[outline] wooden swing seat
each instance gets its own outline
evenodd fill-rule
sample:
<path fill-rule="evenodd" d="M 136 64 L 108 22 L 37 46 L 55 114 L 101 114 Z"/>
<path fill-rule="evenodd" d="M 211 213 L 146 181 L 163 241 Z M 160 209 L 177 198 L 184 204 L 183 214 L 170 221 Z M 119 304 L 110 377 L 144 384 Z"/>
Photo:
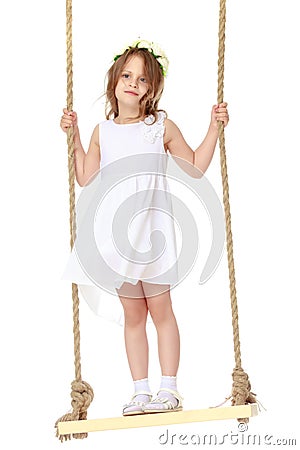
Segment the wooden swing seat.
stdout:
<path fill-rule="evenodd" d="M 148 414 L 123 417 L 105 418 L 86 420 L 60 422 L 57 424 L 59 436 L 77 433 L 85 433 L 97 431 L 124 429 L 144 427 L 163 426 L 168 425 L 219 420 L 223 420 L 254 417 L 258 415 L 258 404 L 252 403 L 247 405 L 243 405 L 226 407 L 213 407 L 205 409 L 181 411 L 175 412 Z"/>

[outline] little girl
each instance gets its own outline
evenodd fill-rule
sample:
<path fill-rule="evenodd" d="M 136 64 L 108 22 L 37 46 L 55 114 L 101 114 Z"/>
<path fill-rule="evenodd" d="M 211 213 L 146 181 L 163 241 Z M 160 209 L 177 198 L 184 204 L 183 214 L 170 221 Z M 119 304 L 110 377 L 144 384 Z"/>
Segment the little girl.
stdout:
<path fill-rule="evenodd" d="M 166 117 L 165 112 L 157 109 L 163 91 L 164 81 L 168 66 L 168 60 L 162 51 L 155 44 L 145 41 L 137 41 L 114 58 L 114 62 L 108 72 L 106 95 L 107 103 L 106 121 L 100 123 L 94 129 L 87 154 L 81 143 L 76 112 L 64 109 L 60 125 L 65 133 L 69 127 L 73 127 L 76 180 L 81 187 L 85 186 L 99 169 L 111 162 L 128 155 L 152 152 L 165 155 L 167 151 L 173 156 L 183 159 L 203 173 L 206 171 L 212 159 L 218 138 L 218 121 L 222 121 L 225 127 L 229 119 L 226 102 L 212 107 L 211 119 L 207 133 L 203 141 L 195 151 L 189 147 L 175 123 Z M 125 344 L 128 361 L 134 385 L 134 394 L 130 401 L 123 407 L 123 415 L 131 415 L 148 413 L 178 411 L 182 409 L 182 398 L 177 389 L 177 375 L 180 353 L 180 337 L 170 295 L 170 285 L 174 282 L 172 278 L 155 283 L 146 281 L 150 277 L 144 276 L 148 268 L 143 268 L 144 272 L 133 273 L 120 283 L 116 283 L 116 288 L 124 313 L 125 321 L 124 328 Z M 146 329 L 148 311 L 157 330 L 159 359 L 161 370 L 161 383 L 157 395 L 153 399 L 148 382 L 148 343 Z M 139 233 L 148 234 L 147 227 L 151 221 L 145 219 Z M 172 254 L 172 241 L 164 255 Z M 70 277 L 75 282 L 75 275 Z"/>

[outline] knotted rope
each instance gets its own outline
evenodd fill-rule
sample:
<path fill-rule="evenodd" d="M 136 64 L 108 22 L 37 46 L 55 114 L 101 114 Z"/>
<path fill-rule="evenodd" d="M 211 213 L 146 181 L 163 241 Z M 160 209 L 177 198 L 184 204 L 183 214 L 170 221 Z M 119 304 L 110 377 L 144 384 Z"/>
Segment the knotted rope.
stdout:
<path fill-rule="evenodd" d="M 232 405 L 242 405 L 256 402 L 255 394 L 251 393 L 251 386 L 248 376 L 242 368 L 241 361 L 241 356 L 239 332 L 238 313 L 238 308 L 236 290 L 235 273 L 233 251 L 233 244 L 231 226 L 231 217 L 229 197 L 228 175 L 227 170 L 225 140 L 224 127 L 223 122 L 219 121 L 219 136 L 220 158 L 223 193 L 223 200 L 225 215 L 226 231 L 227 254 L 229 274 L 233 334 L 235 363 L 235 367 L 232 374 L 233 382 L 231 399 Z M 218 103 L 223 103 L 224 79 L 225 42 L 226 6 L 226 0 L 220 0 L 219 17 L 219 28 L 218 67 Z M 237 421 L 248 423 L 249 418 L 242 418 Z"/>
<path fill-rule="evenodd" d="M 78 286 L 72 282 L 73 318 L 74 352 L 75 378 L 71 385 L 72 412 L 66 414 L 56 421 L 55 426 L 57 430 L 56 434 L 62 442 L 71 438 L 71 435 L 58 435 L 57 424 L 62 421 L 85 420 L 87 417 L 87 410 L 94 397 L 93 391 L 90 385 L 82 380 L 81 371 L 80 338 L 79 303 Z M 75 175 L 74 152 L 74 140 L 72 127 L 69 127 L 67 134 L 68 156 L 69 190 L 69 203 L 70 225 L 70 245 L 72 250 L 76 237 L 76 222 L 75 199 Z M 68 111 L 73 111 L 73 73 L 72 50 L 72 0 L 66 0 L 66 33 L 67 55 L 67 107 Z M 75 439 L 82 439 L 87 437 L 87 433 L 76 433 L 72 435 Z"/>

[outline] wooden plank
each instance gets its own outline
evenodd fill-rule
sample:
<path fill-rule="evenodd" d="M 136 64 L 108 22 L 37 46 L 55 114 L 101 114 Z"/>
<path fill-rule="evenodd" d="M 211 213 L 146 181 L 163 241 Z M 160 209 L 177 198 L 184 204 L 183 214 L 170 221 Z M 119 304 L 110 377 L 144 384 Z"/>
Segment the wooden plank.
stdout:
<path fill-rule="evenodd" d="M 222 420 L 252 417 L 258 415 L 258 408 L 257 404 L 244 405 L 227 407 L 214 407 L 206 409 L 183 411 L 163 413 L 157 413 L 123 417 L 109 418 L 63 422 L 58 422 L 58 431 L 59 435 L 109 430 L 125 429 L 132 428 L 171 425 L 176 424 L 198 422 L 216 420 Z"/>

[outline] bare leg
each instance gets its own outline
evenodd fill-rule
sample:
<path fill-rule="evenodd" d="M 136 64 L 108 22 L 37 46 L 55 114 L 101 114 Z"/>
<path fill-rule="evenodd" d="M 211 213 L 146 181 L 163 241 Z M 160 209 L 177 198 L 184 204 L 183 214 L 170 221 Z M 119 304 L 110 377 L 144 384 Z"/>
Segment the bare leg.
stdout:
<path fill-rule="evenodd" d="M 158 339 L 158 352 L 162 375 L 176 376 L 178 370 L 180 355 L 180 337 L 177 322 L 172 308 L 172 304 L 170 295 L 170 291 L 166 285 L 154 285 L 150 283 L 142 282 L 144 292 L 146 297 L 147 305 L 157 331 Z"/>
<path fill-rule="evenodd" d="M 182 409 L 181 396 L 179 395 L 176 387 L 172 387 L 173 383 L 176 386 L 176 378 L 179 364 L 180 354 L 180 337 L 176 319 L 174 314 L 168 285 L 156 285 L 143 282 L 143 288 L 146 296 L 148 308 L 156 328 L 158 339 L 158 350 L 162 376 L 161 388 L 159 389 L 158 396 L 150 402 L 145 404 L 144 409 L 145 413 L 153 413 L 163 411 L 177 411 Z M 166 388 L 166 381 L 171 384 L 171 386 Z"/>
<path fill-rule="evenodd" d="M 147 304 L 142 287 L 141 281 L 139 281 L 136 286 L 129 283 L 124 283 L 117 291 L 124 310 L 125 321 L 124 332 L 126 352 L 131 373 L 133 380 L 139 380 L 148 377 L 148 366 L 149 352 L 148 341 L 146 331 L 146 324 L 148 309 Z"/>

